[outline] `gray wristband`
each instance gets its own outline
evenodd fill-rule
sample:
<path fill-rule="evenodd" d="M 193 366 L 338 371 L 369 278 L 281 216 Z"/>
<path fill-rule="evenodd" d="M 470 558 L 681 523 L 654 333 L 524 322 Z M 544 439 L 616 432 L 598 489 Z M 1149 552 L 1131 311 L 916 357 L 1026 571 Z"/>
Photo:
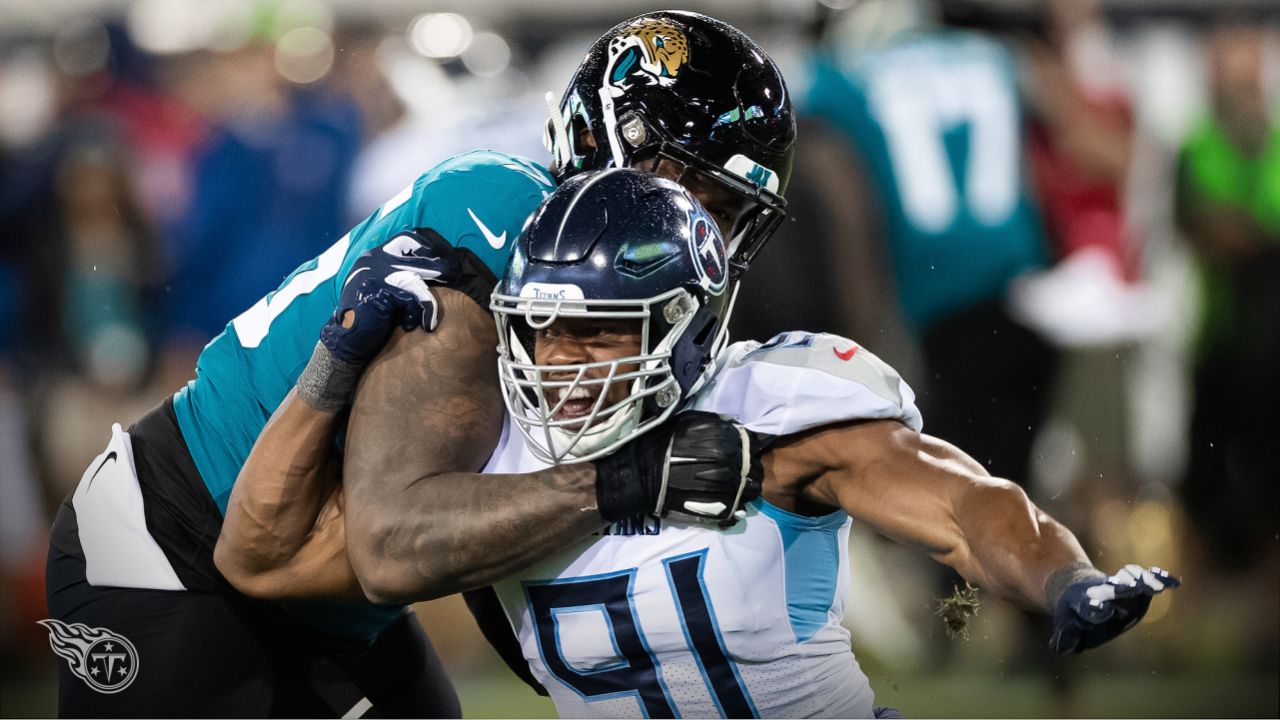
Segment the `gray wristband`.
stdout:
<path fill-rule="evenodd" d="M 318 410 L 328 412 L 337 412 L 345 408 L 350 402 L 364 368 L 337 360 L 321 343 L 317 343 L 313 355 L 297 380 L 296 385 L 299 397 L 310 406 Z"/>
<path fill-rule="evenodd" d="M 1045 583 L 1045 595 L 1047 607 L 1050 613 L 1054 612 L 1058 601 L 1064 591 L 1072 585 L 1078 582 L 1094 578 L 1105 578 L 1106 574 L 1087 562 L 1078 562 L 1062 567 L 1053 573 Z"/>

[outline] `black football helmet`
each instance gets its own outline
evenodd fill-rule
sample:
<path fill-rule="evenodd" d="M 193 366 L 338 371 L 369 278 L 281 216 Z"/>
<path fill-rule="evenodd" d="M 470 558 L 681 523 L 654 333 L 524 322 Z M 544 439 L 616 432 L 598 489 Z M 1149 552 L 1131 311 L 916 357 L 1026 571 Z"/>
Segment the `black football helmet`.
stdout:
<path fill-rule="evenodd" d="M 513 420 L 539 458 L 553 464 L 598 458 L 662 422 L 711 375 L 713 359 L 727 340 L 727 322 L 731 307 L 728 257 L 724 241 L 714 221 L 686 188 L 668 179 L 628 168 L 574 175 L 563 184 L 541 206 L 515 244 L 510 263 L 491 300 L 499 335 L 499 368 L 505 398 Z M 641 343 L 639 354 L 610 361 L 569 365 L 540 365 L 535 362 L 536 331 L 567 318 L 633 318 L 640 321 Z M 595 403 L 585 418 L 557 419 L 556 415 L 570 398 L 594 397 Z M 608 403 L 609 388 L 624 382 L 629 390 L 625 399 Z"/>
<path fill-rule="evenodd" d="M 679 11 L 660 11 L 642 15 L 617 25 L 592 45 L 548 123 L 545 141 L 553 156 L 552 173 L 561 181 L 579 172 L 610 167 L 656 168 L 662 160 L 673 163 L 680 182 L 691 187 L 710 182 L 728 191 L 736 208 L 728 219 L 732 231 L 726 232 L 734 276 L 742 272 L 785 216 L 784 194 L 791 170 L 795 123 L 790 97 L 780 72 L 760 47 L 738 29 L 702 14 Z"/>

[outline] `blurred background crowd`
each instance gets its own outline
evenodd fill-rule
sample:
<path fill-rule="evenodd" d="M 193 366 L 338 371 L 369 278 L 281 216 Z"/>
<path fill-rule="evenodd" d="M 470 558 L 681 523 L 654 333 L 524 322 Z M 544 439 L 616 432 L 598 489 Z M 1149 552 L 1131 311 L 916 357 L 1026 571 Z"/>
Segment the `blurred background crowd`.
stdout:
<path fill-rule="evenodd" d="M 734 337 L 765 339 L 784 328 L 828 331 L 855 338 L 900 370 L 918 393 L 928 431 L 955 442 L 1076 530 L 1099 567 L 1161 563 L 1185 577 L 1185 588 L 1157 600 L 1143 625 L 1108 647 L 1063 661 L 1046 653 L 1047 625 L 987 597 L 967 639 L 947 640 L 933 610 L 955 581 L 922 556 L 854 530 L 848 628 L 880 702 L 913 715 L 1278 716 L 1280 709 L 1280 475 L 1268 453 L 1280 450 L 1280 9 L 1262 0 L 708 0 L 685 4 L 738 25 L 774 54 L 802 115 L 786 223 L 755 263 L 739 302 Z M 425 170 L 453 153 L 484 146 L 547 161 L 541 142 L 547 89 L 559 94 L 589 42 L 617 21 L 651 8 L 631 2 L 256 0 L 22 0 L 0 6 L 0 514 L 0 716 L 55 712 L 54 659 L 41 626 L 47 528 L 54 510 L 119 421 L 126 426 L 189 379 L 198 350 L 237 314 Z M 540 716 L 553 710 L 506 673 L 451 598 L 418 607 L 471 716 Z"/>

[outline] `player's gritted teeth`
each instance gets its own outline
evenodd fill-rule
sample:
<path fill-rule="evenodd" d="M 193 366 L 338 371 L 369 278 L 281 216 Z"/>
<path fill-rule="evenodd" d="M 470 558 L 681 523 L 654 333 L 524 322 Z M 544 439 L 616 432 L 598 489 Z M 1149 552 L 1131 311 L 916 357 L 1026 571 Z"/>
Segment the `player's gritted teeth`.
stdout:
<path fill-rule="evenodd" d="M 571 388 L 556 388 L 549 391 L 550 399 L 553 406 L 563 400 L 563 404 L 554 417 L 560 420 L 579 418 L 588 415 L 596 403 L 599 396 L 599 389 L 594 392 L 584 387 L 579 386 Z"/>

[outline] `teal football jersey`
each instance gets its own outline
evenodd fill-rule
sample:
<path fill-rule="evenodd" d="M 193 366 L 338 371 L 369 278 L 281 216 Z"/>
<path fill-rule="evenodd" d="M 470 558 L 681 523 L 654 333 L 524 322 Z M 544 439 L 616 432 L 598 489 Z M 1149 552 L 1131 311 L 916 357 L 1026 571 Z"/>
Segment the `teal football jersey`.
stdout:
<path fill-rule="evenodd" d="M 218 508 L 224 513 L 236 478 L 265 423 L 293 386 L 311 356 L 323 325 L 335 311 L 344 279 L 359 256 L 403 231 L 431 227 L 454 246 L 472 251 L 496 276 L 502 276 L 515 241 L 528 218 L 555 186 L 547 170 L 527 160 L 492 151 L 476 151 L 448 159 L 420 177 L 320 255 L 300 266 L 275 290 L 230 322 L 203 350 L 197 361 L 196 378 L 174 395 L 173 406 L 183 437 L 199 472 Z M 298 619 L 342 636 L 372 637 L 401 610 L 369 605 L 359 609 L 324 603 L 290 603 L 289 610 Z"/>
<path fill-rule="evenodd" d="M 946 31 L 907 36 L 881 49 L 851 58 L 820 58 L 815 67 L 808 108 L 847 133 L 863 156 L 879 192 L 887 239 L 904 311 L 915 327 L 922 329 L 941 316 L 1002 295 L 1010 277 L 1044 263 L 1045 238 L 1023 161 L 1023 133 L 1012 58 L 999 43 L 971 32 Z"/>
<path fill-rule="evenodd" d="M 264 424 L 295 383 L 318 341 L 320 329 L 333 313 L 346 275 L 359 255 L 386 242 L 397 233 L 418 228 L 432 228 L 451 244 L 472 251 L 499 277 L 503 274 L 511 249 L 527 218 L 555 187 L 549 173 L 532 162 L 496 152 L 477 151 L 450 158 L 423 175 L 316 258 L 301 265 L 275 290 L 230 322 L 222 333 L 206 346 L 197 360 L 196 377 L 174 396 L 174 407 L 182 433 L 197 467 L 216 504 L 224 513 L 236 477 Z"/>

